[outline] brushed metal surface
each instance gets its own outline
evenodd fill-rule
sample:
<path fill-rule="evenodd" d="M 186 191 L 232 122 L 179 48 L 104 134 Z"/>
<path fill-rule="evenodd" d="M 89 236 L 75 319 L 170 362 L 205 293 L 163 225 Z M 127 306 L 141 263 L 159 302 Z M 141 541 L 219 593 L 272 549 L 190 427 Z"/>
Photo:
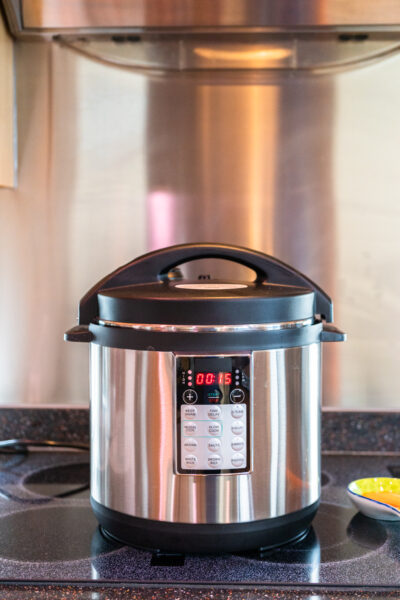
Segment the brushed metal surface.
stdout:
<path fill-rule="evenodd" d="M 100 2 L 96 0 L 70 0 L 66 3 L 59 0 L 21 0 L 21 6 L 16 5 L 15 0 L 5 0 L 7 5 L 16 12 L 25 30 L 46 29 L 57 31 L 68 29 L 121 30 L 135 31 L 150 28 L 202 28 L 223 27 L 236 28 L 240 27 L 277 28 L 317 28 L 333 27 L 337 28 L 378 26 L 383 27 L 397 27 L 400 23 L 400 5 L 398 0 L 382 0 L 378 3 L 371 0 L 202 0 L 200 6 L 198 0 L 108 0 Z"/>
<path fill-rule="evenodd" d="M 19 41 L 15 45 L 18 116 L 18 189 L 0 191 L 0 401 L 2 405 L 87 404 L 89 400 L 87 347 L 63 342 L 63 332 L 75 323 L 79 298 L 102 276 L 144 252 L 170 244 L 203 241 L 238 244 L 272 254 L 307 274 L 329 293 L 334 302 L 335 322 L 349 334 L 346 344 L 328 344 L 324 347 L 323 406 L 362 409 L 398 408 L 400 391 L 399 356 L 400 322 L 395 317 L 400 294 L 399 247 L 400 216 L 398 155 L 400 90 L 399 55 L 358 70 L 315 77 L 303 72 L 224 71 L 140 73 L 106 66 L 55 44 Z M 185 269 L 190 276 L 201 273 L 246 279 L 252 274 L 229 263 L 199 263 Z"/>
<path fill-rule="evenodd" d="M 174 473 L 175 434 L 175 374 L 173 353 L 136 351 L 102 347 L 91 343 L 91 494 L 96 501 L 107 507 L 133 516 L 173 522 L 198 523 L 232 523 L 279 516 L 308 506 L 318 499 L 320 490 L 320 344 L 282 350 L 253 352 L 252 411 L 252 445 L 253 467 L 251 473 L 231 475 L 182 475 Z"/>

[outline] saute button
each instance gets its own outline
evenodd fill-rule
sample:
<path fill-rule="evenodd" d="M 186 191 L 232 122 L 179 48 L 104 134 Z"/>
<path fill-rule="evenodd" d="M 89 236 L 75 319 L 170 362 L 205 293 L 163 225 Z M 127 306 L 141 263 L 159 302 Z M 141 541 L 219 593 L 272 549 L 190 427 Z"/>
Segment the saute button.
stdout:
<path fill-rule="evenodd" d="M 239 403 L 243 401 L 245 396 L 243 390 L 239 388 L 235 388 L 235 389 L 231 391 L 230 396 L 231 401 L 235 403 Z"/>
<path fill-rule="evenodd" d="M 193 406 L 184 406 L 183 409 L 183 415 L 185 419 L 194 419 L 197 415 L 197 408 Z"/>
<path fill-rule="evenodd" d="M 192 422 L 186 422 L 188 423 L 184 423 L 183 427 L 185 435 L 190 435 L 196 432 L 197 431 L 197 427 L 196 423 Z"/>
<path fill-rule="evenodd" d="M 185 403 L 189 404 L 193 404 L 197 401 L 198 397 L 196 390 L 188 389 L 184 391 L 183 396 L 182 396 Z"/>
<path fill-rule="evenodd" d="M 213 406 L 209 408 L 207 413 L 209 418 L 212 419 L 216 419 L 220 417 L 221 413 L 221 411 L 219 407 Z"/>
<path fill-rule="evenodd" d="M 240 435 L 242 434 L 244 430 L 244 426 L 242 421 L 236 421 L 238 422 L 233 422 L 231 428 L 232 433 L 236 435 Z"/>
<path fill-rule="evenodd" d="M 244 406 L 242 405 L 237 405 L 232 407 L 231 412 L 232 417 L 236 419 L 243 417 L 244 413 Z"/>
<path fill-rule="evenodd" d="M 240 453 L 236 453 L 232 456 L 231 461 L 232 465 L 235 467 L 241 467 L 244 463 L 244 456 Z"/>
<path fill-rule="evenodd" d="M 216 435 L 220 435 L 221 431 L 221 427 L 220 423 L 216 423 L 210 423 L 208 427 L 208 431 L 210 435 L 214 436 Z"/>
<path fill-rule="evenodd" d="M 208 442 L 208 449 L 212 452 L 216 452 L 220 449 L 221 445 L 221 441 L 217 438 L 211 438 Z"/>
<path fill-rule="evenodd" d="M 198 443 L 194 438 L 186 438 L 184 442 L 184 448 L 188 451 L 193 451 L 197 449 Z"/>
<path fill-rule="evenodd" d="M 188 455 L 184 457 L 184 465 L 189 468 L 194 467 L 197 463 L 198 460 L 196 456 L 192 455 Z"/>
<path fill-rule="evenodd" d="M 234 437 L 231 443 L 231 446 L 233 450 L 238 451 L 243 449 L 244 445 L 244 440 L 240 437 Z"/>
<path fill-rule="evenodd" d="M 221 456 L 217 455 L 210 455 L 208 459 L 208 463 L 209 467 L 213 468 L 217 468 L 221 466 L 222 460 Z"/>

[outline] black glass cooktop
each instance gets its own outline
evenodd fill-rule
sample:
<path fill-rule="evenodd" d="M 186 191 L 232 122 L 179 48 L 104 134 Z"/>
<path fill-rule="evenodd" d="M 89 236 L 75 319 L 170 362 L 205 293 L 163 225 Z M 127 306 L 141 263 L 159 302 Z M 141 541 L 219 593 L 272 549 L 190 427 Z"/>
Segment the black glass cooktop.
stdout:
<path fill-rule="evenodd" d="M 35 452 L 23 457 L 0 456 L 0 578 L 10 580 L 158 582 L 171 583 L 250 583 L 304 585 L 394 586 L 400 584 L 400 524 L 376 521 L 362 516 L 353 509 L 345 493 L 346 484 L 352 479 L 370 475 L 387 475 L 396 465 L 396 457 L 331 455 L 323 458 L 322 502 L 311 528 L 303 538 L 294 543 L 262 553 L 256 552 L 210 556 L 188 555 L 157 555 L 124 546 L 107 539 L 100 530 L 90 508 L 88 483 L 89 475 L 88 457 L 85 453 Z"/>

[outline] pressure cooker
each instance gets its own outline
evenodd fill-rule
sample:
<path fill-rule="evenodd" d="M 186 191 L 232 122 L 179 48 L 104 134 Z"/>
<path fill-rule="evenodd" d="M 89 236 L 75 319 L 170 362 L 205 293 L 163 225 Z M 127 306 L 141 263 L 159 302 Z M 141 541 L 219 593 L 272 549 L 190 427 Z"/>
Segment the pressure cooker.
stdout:
<path fill-rule="evenodd" d="M 172 246 L 143 255 L 103 278 L 79 302 L 79 324 L 64 335 L 68 341 L 90 342 L 91 450 L 91 505 L 105 535 L 134 546 L 166 552 L 229 552 L 272 547 L 299 538 L 307 530 L 317 510 L 320 494 L 321 341 L 343 341 L 346 336 L 332 325 L 333 309 L 331 300 L 324 291 L 299 271 L 266 254 L 237 246 L 201 243 Z M 238 281 L 207 278 L 193 281 L 182 277 L 179 265 L 203 258 L 226 259 L 254 270 L 255 281 Z"/>

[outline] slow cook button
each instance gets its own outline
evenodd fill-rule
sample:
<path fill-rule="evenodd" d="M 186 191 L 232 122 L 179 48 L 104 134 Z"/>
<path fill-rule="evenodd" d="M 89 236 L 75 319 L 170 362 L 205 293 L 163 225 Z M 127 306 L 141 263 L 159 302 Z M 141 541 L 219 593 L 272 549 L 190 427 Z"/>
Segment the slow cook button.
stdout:
<path fill-rule="evenodd" d="M 210 455 L 208 459 L 208 463 L 209 467 L 214 469 L 220 467 L 222 463 L 222 459 L 221 456 L 217 455 Z"/>
<path fill-rule="evenodd" d="M 184 463 L 185 467 L 190 468 L 195 467 L 198 461 L 197 457 L 194 455 L 188 455 L 184 457 Z"/>
<path fill-rule="evenodd" d="M 240 435 L 242 434 L 244 430 L 244 426 L 242 421 L 232 422 L 231 429 L 232 433 L 236 435 Z"/>
<path fill-rule="evenodd" d="M 231 461 L 232 465 L 237 468 L 243 466 L 244 462 L 244 456 L 240 453 L 236 453 L 232 456 Z"/>
<path fill-rule="evenodd" d="M 198 446 L 198 441 L 193 438 L 186 438 L 184 442 L 184 448 L 188 451 L 192 451 L 196 450 Z"/>
<path fill-rule="evenodd" d="M 213 436 L 220 435 L 221 433 L 221 424 L 216 422 L 212 423 L 211 422 L 208 426 L 208 433 Z"/>
<path fill-rule="evenodd" d="M 242 450 L 244 446 L 244 440 L 240 437 L 234 437 L 232 440 L 231 445 L 232 449 L 236 451 Z"/>
<path fill-rule="evenodd" d="M 238 419 L 244 416 L 244 406 L 239 404 L 240 405 L 236 405 L 232 406 L 231 410 L 231 414 L 233 418 Z"/>
<path fill-rule="evenodd" d="M 220 449 L 221 445 L 221 441 L 217 438 L 211 438 L 208 442 L 208 449 L 212 452 L 216 452 Z"/>
<path fill-rule="evenodd" d="M 216 406 L 213 406 L 209 408 L 207 413 L 209 418 L 212 419 L 217 419 L 220 417 L 221 413 L 221 412 L 220 408 Z"/>
<path fill-rule="evenodd" d="M 194 434 L 197 430 L 197 426 L 196 423 L 192 422 L 186 422 L 188 423 L 184 423 L 183 428 L 185 436 L 186 435 L 190 435 Z"/>
<path fill-rule="evenodd" d="M 197 415 L 197 408 L 194 406 L 184 406 L 183 409 L 183 415 L 185 419 L 194 419 Z"/>

